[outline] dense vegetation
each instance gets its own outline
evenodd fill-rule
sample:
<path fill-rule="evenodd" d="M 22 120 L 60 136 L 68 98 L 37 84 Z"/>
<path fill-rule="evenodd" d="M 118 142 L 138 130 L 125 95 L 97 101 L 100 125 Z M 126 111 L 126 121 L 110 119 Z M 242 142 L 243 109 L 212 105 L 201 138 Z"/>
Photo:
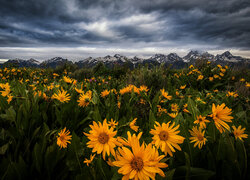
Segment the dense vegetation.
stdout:
<path fill-rule="evenodd" d="M 250 85 L 250 69 L 231 69 L 226 66 L 215 65 L 208 62 L 198 62 L 186 69 L 176 70 L 160 66 L 151 67 L 143 66 L 132 70 L 127 67 L 116 67 L 109 69 L 100 64 L 90 69 L 79 69 L 72 65 L 66 65 L 53 69 L 19 68 L 0 68 L 0 179 L 113 179 L 130 178 L 149 179 L 147 178 L 166 179 L 249 179 L 250 142 L 247 135 L 250 129 L 249 123 L 250 111 L 249 105 Z"/>

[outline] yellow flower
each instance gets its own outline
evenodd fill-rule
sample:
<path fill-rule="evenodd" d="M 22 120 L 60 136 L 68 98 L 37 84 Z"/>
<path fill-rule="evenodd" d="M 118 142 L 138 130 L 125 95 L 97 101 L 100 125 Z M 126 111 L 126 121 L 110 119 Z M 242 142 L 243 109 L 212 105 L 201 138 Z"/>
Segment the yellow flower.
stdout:
<path fill-rule="evenodd" d="M 93 160 L 96 154 L 92 155 L 91 153 L 89 161 L 87 158 L 85 158 L 84 163 L 86 163 L 88 167 L 89 165 Z"/>
<path fill-rule="evenodd" d="M 163 112 L 164 113 L 167 113 L 167 111 L 164 107 L 163 109 L 160 105 L 157 105 L 158 111 L 158 116 L 161 116 Z"/>
<path fill-rule="evenodd" d="M 68 102 L 70 99 L 70 95 L 66 92 L 68 91 L 64 91 L 62 88 L 61 90 L 63 91 L 58 90 L 58 92 L 53 94 L 52 97 L 52 99 L 56 99 L 63 103 L 66 102 Z"/>
<path fill-rule="evenodd" d="M 78 100 L 76 101 L 79 103 L 78 106 L 83 107 L 88 106 L 90 101 L 91 101 L 92 97 L 92 91 L 88 90 L 90 91 L 88 91 L 84 94 L 85 93 L 80 94 L 80 96 Z"/>
<path fill-rule="evenodd" d="M 153 126 L 156 129 L 151 129 L 150 134 L 154 135 L 152 139 L 153 139 L 152 144 L 154 144 L 156 147 L 162 149 L 160 150 L 166 154 L 164 155 L 170 154 L 168 155 L 173 156 L 173 153 L 171 152 L 175 152 L 175 148 L 179 150 L 181 150 L 180 146 L 177 144 L 182 144 L 185 138 L 177 134 L 181 131 L 178 130 L 179 126 L 180 125 L 178 125 L 174 127 L 175 123 L 173 123 L 170 127 L 170 122 L 166 123 L 162 123 L 162 125 L 161 126 L 158 122 L 154 122 L 157 124 Z"/>
<path fill-rule="evenodd" d="M 240 82 L 244 82 L 245 80 L 246 79 L 242 78 L 241 77 Z"/>
<path fill-rule="evenodd" d="M 120 146 L 129 146 L 131 147 L 132 145 L 133 140 L 134 142 L 134 138 L 137 138 L 139 141 L 140 137 L 141 139 L 142 133 L 141 131 L 136 137 L 136 134 L 131 135 L 131 134 L 128 130 L 127 133 L 128 138 L 126 139 L 123 137 L 117 137 L 117 140 L 120 144 Z"/>
<path fill-rule="evenodd" d="M 63 80 L 67 83 L 72 83 L 74 81 L 72 79 L 66 76 L 63 76 Z"/>
<path fill-rule="evenodd" d="M 131 85 L 129 85 L 126 87 L 122 89 L 120 89 L 120 94 L 122 95 L 126 93 L 131 93 L 133 90 L 134 92 L 139 94 L 139 90 L 136 86 L 129 84 Z"/>
<path fill-rule="evenodd" d="M 90 140 L 87 144 L 87 147 L 92 148 L 93 148 L 92 153 L 97 152 L 97 154 L 101 154 L 102 153 L 103 158 L 105 161 L 105 157 L 106 153 L 109 157 L 110 153 L 114 156 L 115 154 L 114 148 L 115 148 L 117 143 L 115 138 L 113 137 L 116 135 L 117 131 L 113 131 L 113 130 L 112 126 L 109 130 L 109 128 L 105 118 L 102 125 L 100 121 L 99 124 L 99 125 L 94 121 L 93 120 L 93 125 L 90 125 L 91 130 L 89 132 L 89 134 L 88 134 L 84 132 L 84 133 L 88 138 Z"/>
<path fill-rule="evenodd" d="M 219 75 L 215 74 L 214 77 L 215 78 L 219 78 Z"/>
<path fill-rule="evenodd" d="M 198 98 L 197 96 L 196 101 L 202 102 L 200 103 L 206 104 L 206 102 L 204 102 L 199 96 Z"/>
<path fill-rule="evenodd" d="M 118 122 L 114 121 L 111 117 L 111 119 L 108 123 L 109 126 L 113 128 L 117 128 L 116 127 L 118 124 Z"/>
<path fill-rule="evenodd" d="M 189 66 L 190 69 L 195 67 L 192 65 Z"/>
<path fill-rule="evenodd" d="M 239 138 L 242 142 L 244 140 L 241 138 L 246 138 L 249 136 L 246 134 L 244 134 L 244 132 L 246 128 L 241 128 L 241 127 L 240 125 L 237 129 L 235 126 L 232 126 L 233 130 L 233 133 L 235 137 L 235 139 Z"/>
<path fill-rule="evenodd" d="M 213 81 L 213 77 L 209 77 L 209 81 Z"/>
<path fill-rule="evenodd" d="M 137 179 L 141 180 L 146 179 L 155 179 L 156 172 L 157 173 L 164 177 L 165 175 L 163 171 L 159 168 L 164 168 L 168 165 L 164 163 L 160 163 L 160 160 L 164 158 L 164 155 L 160 156 L 159 156 L 154 148 L 150 145 L 146 146 L 144 143 L 140 146 L 139 140 L 135 138 L 132 142 L 132 144 L 131 151 L 129 148 L 125 147 L 118 148 L 117 155 L 117 160 L 113 162 L 113 166 L 114 165 L 121 168 L 117 172 L 123 175 L 123 179 Z"/>
<path fill-rule="evenodd" d="M 200 115 L 198 116 L 197 117 L 196 121 L 194 121 L 194 124 L 200 124 L 198 125 L 202 128 L 200 129 L 206 128 L 206 123 L 211 122 L 205 118 L 207 117 L 204 117 Z"/>
<path fill-rule="evenodd" d="M 225 73 L 226 69 L 223 68 L 219 70 L 222 71 L 220 72 Z"/>
<path fill-rule="evenodd" d="M 232 122 L 233 117 L 228 115 L 231 115 L 232 111 L 231 113 L 232 110 L 225 106 L 224 102 L 223 104 L 215 106 L 215 104 L 212 104 L 212 114 L 210 115 L 213 119 L 216 127 L 220 132 L 221 133 L 225 131 L 225 129 L 230 130 L 230 128 L 228 124 L 225 122 Z"/>
<path fill-rule="evenodd" d="M 235 80 L 235 76 L 232 76 L 232 80 Z"/>
<path fill-rule="evenodd" d="M 228 91 L 226 96 L 229 97 L 229 96 L 234 97 L 238 97 L 238 94 L 236 92 L 232 92 Z"/>
<path fill-rule="evenodd" d="M 0 91 L 2 96 L 5 97 L 9 95 L 10 93 L 11 92 L 9 83 L 4 84 L 0 83 L 0 88 L 4 89 L 2 90 L 4 91 Z"/>
<path fill-rule="evenodd" d="M 79 89 L 75 87 L 75 91 L 80 94 L 84 93 L 83 88 L 82 90 L 82 86 L 81 89 Z"/>
<path fill-rule="evenodd" d="M 139 103 L 142 104 L 144 104 L 145 106 L 146 102 L 145 100 L 141 98 Z"/>
<path fill-rule="evenodd" d="M 9 98 L 7 100 L 8 104 L 12 101 L 13 97 L 13 96 L 9 94 L 7 97 Z"/>
<path fill-rule="evenodd" d="M 56 77 L 60 76 L 56 73 L 53 73 L 54 78 L 55 77 Z"/>
<path fill-rule="evenodd" d="M 137 118 L 134 118 L 133 121 L 131 121 L 129 125 L 131 129 L 137 132 L 139 128 L 140 127 L 135 125 L 135 124 L 137 120 Z"/>
<path fill-rule="evenodd" d="M 169 100 L 173 99 L 171 98 L 173 97 L 167 94 L 169 93 L 164 91 L 166 90 L 164 89 L 159 90 L 161 91 L 162 96 Z"/>
<path fill-rule="evenodd" d="M 58 133 L 57 142 L 57 144 L 61 149 L 62 147 L 65 148 L 67 147 L 67 143 L 71 144 L 69 143 L 71 143 L 70 141 L 72 136 L 68 134 L 70 134 L 69 130 L 67 130 L 66 132 L 66 127 Z"/>
<path fill-rule="evenodd" d="M 173 112 L 177 112 L 179 108 L 179 106 L 175 103 L 176 104 L 171 104 L 171 109 Z"/>
<path fill-rule="evenodd" d="M 180 94 L 177 90 L 176 92 L 176 96 L 179 96 Z"/>
<path fill-rule="evenodd" d="M 205 77 L 203 75 L 199 75 L 197 79 L 198 80 L 196 81 L 201 80 Z"/>
<path fill-rule="evenodd" d="M 148 92 L 150 90 L 146 87 L 148 86 L 143 85 L 141 87 L 140 85 L 139 91 L 141 92 L 145 91 L 143 92 Z"/>
<path fill-rule="evenodd" d="M 216 66 L 221 69 L 223 67 L 219 64 Z"/>
<path fill-rule="evenodd" d="M 186 87 L 186 85 L 182 85 L 184 86 L 180 86 L 180 89 L 185 89 Z"/>
<path fill-rule="evenodd" d="M 201 149 L 204 144 L 205 146 L 205 144 L 207 140 L 204 136 L 205 132 L 206 131 L 202 131 L 202 130 L 200 127 L 198 131 L 197 127 L 193 127 L 191 132 L 191 130 L 189 130 L 189 131 L 192 136 L 193 137 L 188 138 L 191 140 L 191 143 L 195 142 L 194 146 L 195 148 L 198 144 L 198 148 Z"/>
<path fill-rule="evenodd" d="M 218 74 L 222 77 L 225 75 L 222 73 Z"/>
<path fill-rule="evenodd" d="M 173 118 L 174 118 L 178 115 L 178 111 L 177 113 L 168 113 L 169 116 Z"/>
<path fill-rule="evenodd" d="M 109 159 L 106 161 L 109 166 L 113 167 L 114 166 L 112 161 L 111 158 L 107 158 Z"/>
<path fill-rule="evenodd" d="M 109 90 L 105 90 L 101 92 L 101 97 L 103 97 L 103 98 L 109 95 L 110 93 L 110 91 Z"/>
<path fill-rule="evenodd" d="M 118 100 L 117 105 L 118 109 L 120 109 L 121 104 Z"/>

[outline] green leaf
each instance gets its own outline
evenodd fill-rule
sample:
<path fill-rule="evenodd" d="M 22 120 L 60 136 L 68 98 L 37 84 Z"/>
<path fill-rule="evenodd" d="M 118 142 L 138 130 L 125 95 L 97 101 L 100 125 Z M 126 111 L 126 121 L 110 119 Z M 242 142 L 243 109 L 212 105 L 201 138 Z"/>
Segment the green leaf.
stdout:
<path fill-rule="evenodd" d="M 41 173 L 42 161 L 43 163 L 42 158 L 42 149 L 40 144 L 36 143 L 34 147 L 33 154 L 32 153 L 33 157 L 33 158 L 36 168 L 38 171 L 39 172 Z"/>
<path fill-rule="evenodd" d="M 16 120 L 16 113 L 12 106 L 5 111 L 7 113 L 5 114 L 1 114 L 0 117 L 4 119 L 8 120 L 12 122 L 15 122 Z"/>
<path fill-rule="evenodd" d="M 0 155 L 4 155 L 6 152 L 8 148 L 9 144 L 10 143 L 6 143 L 6 144 L 0 147 Z"/>
<path fill-rule="evenodd" d="M 186 178 L 187 180 L 190 179 L 190 160 L 189 155 L 185 152 L 184 152 L 186 163 L 187 172 L 186 173 Z"/>
<path fill-rule="evenodd" d="M 175 173 L 175 170 L 177 169 L 172 169 L 168 171 L 165 173 L 165 178 L 162 178 L 168 180 L 172 180 Z"/>

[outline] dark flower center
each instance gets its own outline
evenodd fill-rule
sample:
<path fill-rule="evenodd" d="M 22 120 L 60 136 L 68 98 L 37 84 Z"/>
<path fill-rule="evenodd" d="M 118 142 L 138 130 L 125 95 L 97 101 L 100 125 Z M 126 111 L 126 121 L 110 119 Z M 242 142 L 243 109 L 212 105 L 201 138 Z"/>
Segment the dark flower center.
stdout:
<path fill-rule="evenodd" d="M 136 157 L 131 161 L 130 165 L 131 164 L 132 169 L 136 170 L 137 171 L 143 170 L 142 169 L 144 165 L 143 161 L 140 157 Z"/>
<path fill-rule="evenodd" d="M 102 133 L 100 133 L 98 137 L 98 141 L 102 144 L 103 144 L 107 143 L 109 139 L 109 135 L 108 135 L 104 132 Z"/>
<path fill-rule="evenodd" d="M 201 135 L 197 135 L 197 137 L 199 141 L 203 141 L 204 137 Z"/>
<path fill-rule="evenodd" d="M 165 141 L 168 139 L 169 135 L 167 131 L 161 131 L 159 135 L 160 140 Z"/>

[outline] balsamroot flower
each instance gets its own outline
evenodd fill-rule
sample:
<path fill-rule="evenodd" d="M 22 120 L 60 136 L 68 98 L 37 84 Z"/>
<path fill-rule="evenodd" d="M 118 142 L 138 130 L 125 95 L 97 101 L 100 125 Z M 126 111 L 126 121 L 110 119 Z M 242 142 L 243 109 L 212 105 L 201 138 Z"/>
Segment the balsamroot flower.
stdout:
<path fill-rule="evenodd" d="M 215 106 L 215 104 L 212 104 L 212 114 L 209 116 L 213 118 L 214 122 L 216 127 L 220 132 L 221 133 L 225 131 L 225 129 L 230 130 L 230 128 L 228 124 L 225 122 L 232 122 L 233 117 L 228 115 L 232 115 L 231 114 L 232 109 L 230 109 L 227 107 L 226 106 L 224 102 L 223 104 Z"/>
<path fill-rule="evenodd" d="M 62 88 L 61 90 L 63 91 L 58 90 L 58 92 L 53 94 L 52 97 L 52 99 L 56 99 L 63 103 L 66 102 L 68 102 L 70 99 L 70 95 L 66 92 L 68 91 L 64 91 Z"/>
<path fill-rule="evenodd" d="M 201 126 L 198 130 L 197 127 L 193 127 L 191 131 L 190 129 L 189 131 L 192 136 L 191 138 L 190 136 L 191 143 L 195 142 L 194 146 L 195 148 L 198 144 L 198 148 L 201 149 L 204 144 L 205 146 L 205 144 L 207 140 L 204 136 L 205 131 L 202 131 Z"/>
<path fill-rule="evenodd" d="M 115 148 L 117 144 L 119 144 L 114 136 L 116 135 L 117 131 L 113 131 L 113 130 L 112 126 L 110 129 L 105 119 L 102 125 L 99 121 L 98 125 L 95 121 L 93 121 L 93 125 L 90 125 L 91 130 L 89 132 L 89 134 L 88 134 L 84 132 L 84 133 L 88 138 L 90 140 L 87 144 L 87 147 L 92 148 L 93 148 L 92 153 L 97 152 L 97 154 L 101 154 L 102 153 L 103 158 L 105 161 L 105 157 L 106 153 L 109 157 L 110 153 L 114 156 L 115 154 L 114 148 Z"/>
<path fill-rule="evenodd" d="M 249 136 L 246 134 L 244 134 L 244 132 L 246 128 L 241 128 L 241 127 L 240 125 L 237 129 L 235 126 L 232 126 L 233 130 L 233 133 L 235 137 L 235 139 L 240 139 L 242 141 L 244 140 L 241 138 L 246 138 Z"/>
<path fill-rule="evenodd" d="M 156 147 L 162 149 L 160 150 L 166 154 L 164 155 L 170 154 L 168 155 L 173 156 L 173 153 L 171 152 L 175 152 L 175 148 L 179 150 L 181 150 L 180 146 L 177 144 L 182 144 L 185 138 L 177 134 L 181 131 L 178 130 L 179 126 L 180 125 L 178 125 L 174 127 L 175 123 L 174 122 L 171 126 L 169 121 L 167 124 L 163 122 L 161 126 L 158 122 L 154 122 L 156 123 L 156 125 L 154 125 L 155 129 L 151 129 L 150 134 L 154 135 L 152 139 L 154 140 L 152 142 Z"/>
<path fill-rule="evenodd" d="M 156 172 L 157 173 L 164 177 L 165 175 L 163 171 L 159 168 L 165 168 L 169 165 L 165 164 L 167 163 L 163 163 L 159 162 L 164 158 L 164 155 L 160 156 L 159 155 L 157 150 L 151 145 L 147 145 L 147 146 L 143 143 L 141 146 L 138 138 L 133 138 L 131 142 L 131 148 L 128 148 L 124 146 L 120 148 L 118 148 L 118 150 L 116 154 L 116 159 L 117 160 L 112 163 L 115 167 L 116 166 L 121 168 L 117 172 L 123 175 L 123 179 L 137 179 L 141 180 L 146 179 L 150 179 L 148 178 L 155 179 Z"/>
<path fill-rule="evenodd" d="M 194 122 L 194 124 L 199 124 L 199 125 L 202 129 L 205 128 L 206 128 L 206 123 L 211 122 L 205 118 L 207 117 L 204 117 L 200 115 L 198 116 L 197 117 L 197 118 Z"/>
<path fill-rule="evenodd" d="M 58 133 L 57 141 L 57 145 L 61 148 L 64 147 L 62 148 L 66 148 L 68 143 L 70 144 L 71 143 L 70 141 L 72 136 L 68 134 L 70 134 L 70 132 L 68 129 L 66 132 L 66 127 Z"/>

